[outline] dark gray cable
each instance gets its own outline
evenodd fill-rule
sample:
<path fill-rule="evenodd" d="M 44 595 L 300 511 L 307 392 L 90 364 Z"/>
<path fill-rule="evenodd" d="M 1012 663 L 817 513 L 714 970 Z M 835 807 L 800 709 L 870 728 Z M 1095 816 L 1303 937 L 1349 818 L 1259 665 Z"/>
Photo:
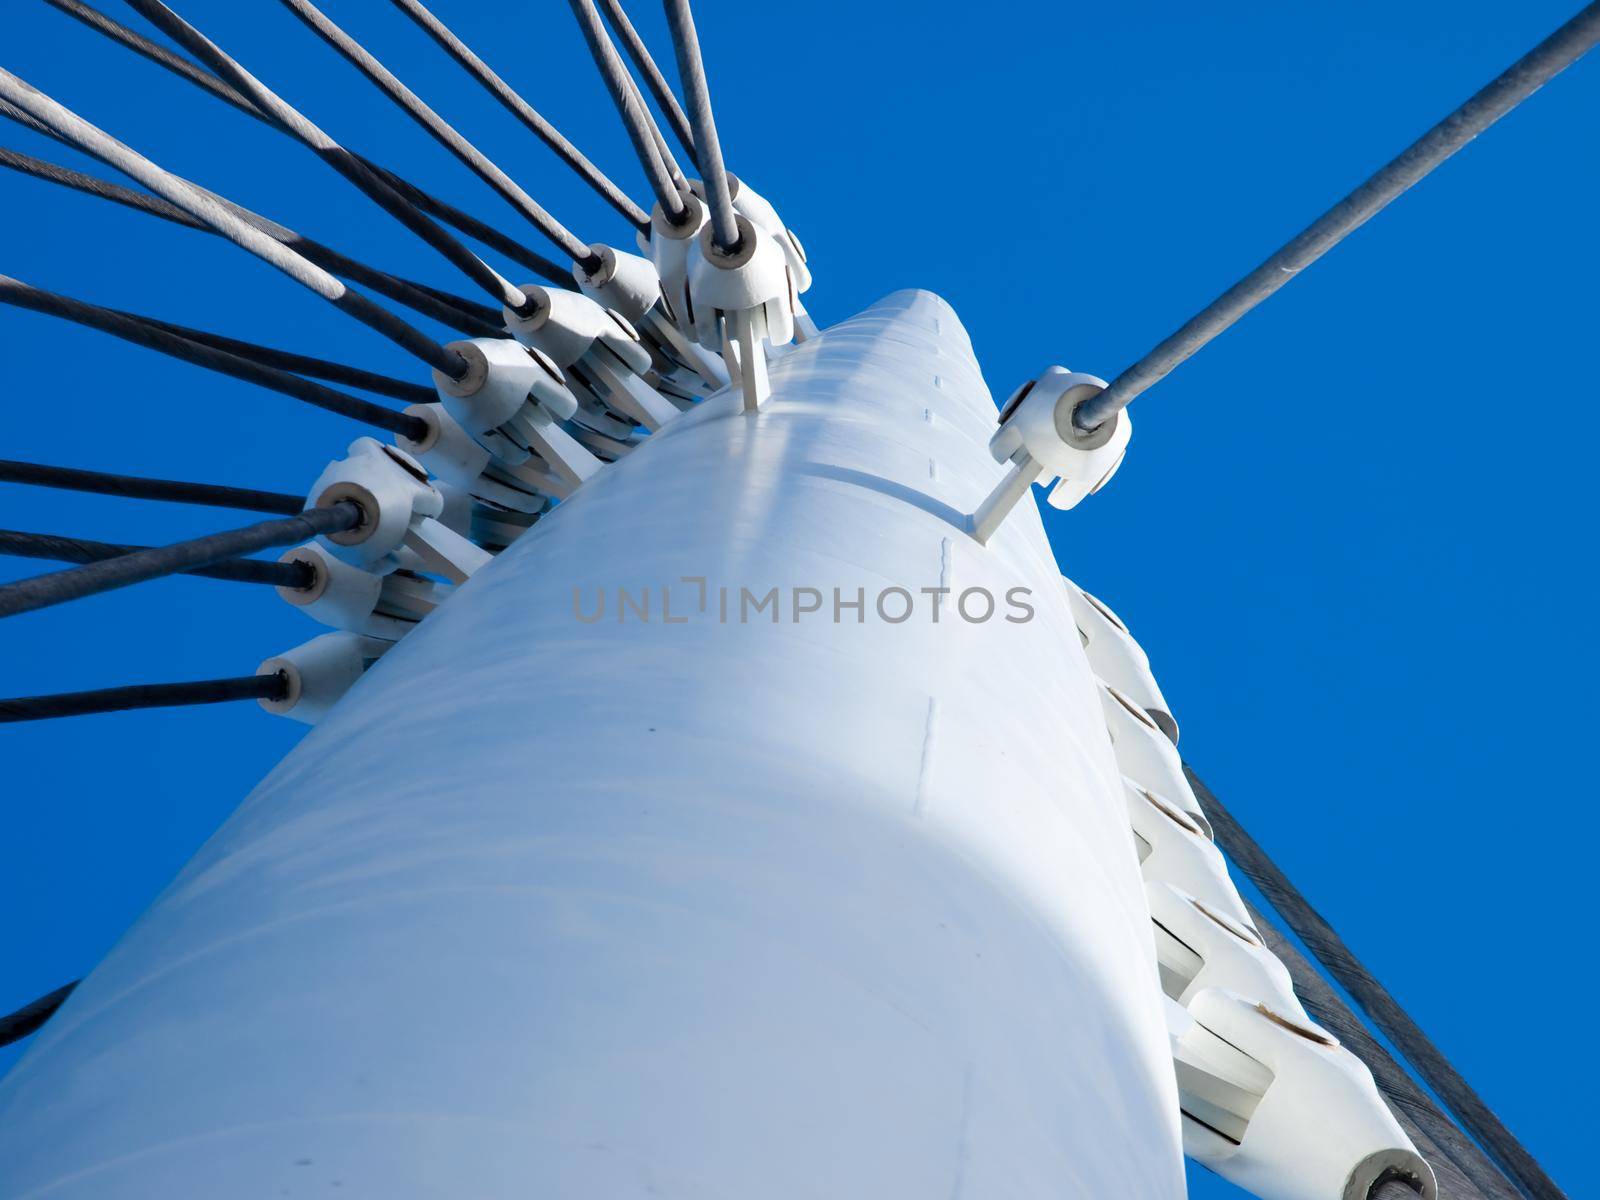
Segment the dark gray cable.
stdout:
<path fill-rule="evenodd" d="M 55 535 L 0 529 L 0 555 L 83 564 L 101 562 L 152 549 L 148 546 L 101 542 Z M 308 563 L 267 561 L 248 558 L 238 558 L 182 571 L 177 573 L 226 581 L 260 584 L 299 590 L 309 588 L 315 580 L 315 571 Z"/>
<path fill-rule="evenodd" d="M 78 147 L 150 189 L 297 282 L 453 378 L 465 375 L 466 361 L 392 313 L 346 287 L 340 280 L 236 216 L 212 197 L 169 172 L 0 67 L 0 96 Z"/>
<path fill-rule="evenodd" d="M 0 1047 L 9 1045 L 33 1033 L 52 1016 L 80 981 L 73 981 L 0 1018 Z"/>
<path fill-rule="evenodd" d="M 1368 1068 L 1381 1095 L 1437 1175 L 1442 1200 L 1521 1200 L 1521 1194 L 1499 1171 L 1476 1144 L 1461 1131 L 1391 1055 L 1296 946 L 1267 917 L 1247 902 L 1252 920 L 1268 950 L 1283 963 L 1308 1014 Z"/>
<path fill-rule="evenodd" d="M 149 549 L 0 586 L 0 617 L 12 616 L 244 556 L 260 550 L 306 541 L 319 535 L 354 529 L 363 519 L 362 509 L 347 500 L 322 508 L 309 509 L 301 513 L 166 546 Z"/>
<path fill-rule="evenodd" d="M 24 111 L 0 99 L 0 114 L 21 125 L 65 145 L 72 144 L 44 124 L 36 120 Z"/>
<path fill-rule="evenodd" d="M 1600 2 L 1592 3 L 1434 127 L 1202 311 L 1115 378 L 1107 389 L 1081 403 L 1072 418 L 1081 430 L 1092 430 L 1115 414 L 1284 285 L 1592 47 L 1600 37 Z"/>
<path fill-rule="evenodd" d="M 284 700 L 288 694 L 288 678 L 279 672 L 238 677 L 162 684 L 142 684 L 86 691 L 0 699 L 0 724 L 160 707 L 190 706 L 253 699 Z"/>
<path fill-rule="evenodd" d="M 645 115 L 646 125 L 656 149 L 656 153 L 676 188 L 681 192 L 691 191 L 689 182 L 673 154 L 671 148 L 650 112 L 648 105 L 631 72 L 624 68 L 623 78 L 635 107 Z"/>
<path fill-rule="evenodd" d="M 549 147 L 599 195 L 630 223 L 641 227 L 648 224 L 648 215 L 493 70 L 419 0 L 390 0 L 409 17 L 531 132 Z"/>
<path fill-rule="evenodd" d="M 608 58 L 615 61 L 623 85 L 628 93 L 630 110 L 639 114 L 643 126 L 648 133 L 658 159 L 676 191 L 681 194 L 691 191 L 690 184 L 674 156 L 670 146 L 661 131 L 631 71 L 616 54 L 614 45 L 602 25 L 601 34 L 609 51 Z"/>
<path fill-rule="evenodd" d="M 316 406 L 417 440 L 426 436 L 428 427 L 421 419 L 346 394 L 307 379 L 190 340 L 106 308 L 37 288 L 0 274 L 0 302 L 70 320 L 186 361 L 286 394 Z"/>
<path fill-rule="evenodd" d="M 626 70 L 607 35 L 591 0 L 568 0 L 592 57 L 606 85 L 657 200 L 668 220 L 681 223 L 688 209 L 659 153 L 657 140 L 651 129 L 653 121 L 631 92 Z"/>
<path fill-rule="evenodd" d="M 563 251 L 590 270 L 599 268 L 599 258 L 591 253 L 588 243 L 576 237 L 490 159 L 410 89 L 357 41 L 316 7 L 310 0 L 279 0 L 315 34 L 350 63 L 431 136 Z"/>
<path fill-rule="evenodd" d="M 426 192 L 384 168 L 379 167 L 374 170 L 404 198 L 421 210 L 497 251 L 512 261 L 527 267 L 546 280 L 562 286 L 570 286 L 573 280 L 570 269 L 543 256 L 486 223 Z"/>
<path fill-rule="evenodd" d="M 129 4 L 202 61 L 263 114 L 268 121 L 300 141 L 375 202 L 433 247 L 500 303 L 519 311 L 526 304 L 526 297 L 445 230 L 411 204 L 377 172 L 330 137 L 159 0 L 128 0 Z M 466 370 L 463 361 L 456 371 Z"/>
<path fill-rule="evenodd" d="M 626 52 L 643 77 L 675 136 L 697 170 L 698 166 L 692 130 L 682 107 L 638 32 L 631 22 L 618 0 L 602 0 L 610 23 L 621 39 Z"/>
<path fill-rule="evenodd" d="M 239 217 L 329 271 L 366 286 L 436 320 L 474 336 L 504 337 L 499 311 L 432 286 L 379 271 L 213 193 L 208 193 Z M 157 217 L 183 227 L 210 234 L 218 232 L 166 200 L 0 146 L 0 166 Z M 20 111 L 0 103 L 0 115 L 27 117 Z M 38 125 L 40 132 L 51 133 L 47 128 Z"/>
<path fill-rule="evenodd" d="M 275 130 L 299 137 L 225 81 L 78 0 L 45 0 L 82 23 Z M 523 247 L 512 238 L 438 200 L 424 190 L 361 155 L 344 150 L 358 164 L 374 174 L 418 208 L 544 274 L 551 281 L 571 283 L 570 273 Z M 505 250 L 503 246 L 515 247 L 522 257 Z"/>
<path fill-rule="evenodd" d="M 0 481 L 105 495 L 292 515 L 304 510 L 303 497 L 272 491 L 132 476 L 11 460 L 0 460 Z"/>
<path fill-rule="evenodd" d="M 1418 1200 L 1420 1191 L 1403 1180 L 1395 1179 L 1381 1180 L 1368 1193 L 1368 1200 Z"/>
<path fill-rule="evenodd" d="M 714 245 L 725 251 L 737 249 L 740 239 L 734 207 L 715 122 L 696 29 L 688 0 L 662 0 L 673 38 L 677 63 L 687 102 L 697 162 L 705 190 Z"/>
<path fill-rule="evenodd" d="M 278 349 L 113 308 L 117 314 L 177 335 L 190 341 L 224 351 L 260 364 L 301 375 L 343 384 L 404 401 L 409 404 L 431 403 L 440 399 L 434 388 L 343 364 Z"/>
<path fill-rule="evenodd" d="M 78 20 L 90 28 L 203 89 L 246 114 L 269 125 L 274 123 L 242 95 L 216 77 L 80 0 L 44 0 L 51 6 Z"/>
<path fill-rule="evenodd" d="M 1532 1200 L 1566 1200 L 1565 1195 L 1522 1144 L 1518 1141 L 1407 1013 L 1361 963 L 1323 917 L 1312 906 L 1186 763 L 1186 774 L 1215 832 L 1216 842 L 1257 887 L 1300 939 L 1452 1112 L 1466 1131 L 1476 1138 L 1510 1180 Z"/>

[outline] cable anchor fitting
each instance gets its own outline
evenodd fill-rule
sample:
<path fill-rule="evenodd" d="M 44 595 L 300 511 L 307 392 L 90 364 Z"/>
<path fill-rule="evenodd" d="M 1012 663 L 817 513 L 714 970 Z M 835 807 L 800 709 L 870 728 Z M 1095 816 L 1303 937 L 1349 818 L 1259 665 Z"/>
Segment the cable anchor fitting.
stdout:
<path fill-rule="evenodd" d="M 682 410 L 729 383 L 727 371 L 720 358 L 704 349 L 680 328 L 664 298 L 662 280 L 652 260 L 598 243 L 589 248 L 600 265 L 591 272 L 575 261 L 572 272 L 582 294 L 616 312 L 637 330 L 652 360 L 652 374 L 645 379 Z M 641 232 L 642 247 L 648 250 L 649 244 Z"/>
<path fill-rule="evenodd" d="M 378 658 L 395 644 L 391 641 L 341 631 L 322 635 L 264 661 L 257 669 L 257 675 L 281 675 L 286 686 L 281 696 L 260 698 L 258 702 L 265 711 L 311 725 L 317 724 L 349 690 Z"/>
<path fill-rule="evenodd" d="M 382 575 L 400 569 L 407 560 L 403 551 L 411 551 L 424 569 L 460 584 L 492 557 L 437 519 L 444 511 L 444 496 L 430 484 L 424 467 L 403 450 L 362 437 L 349 445 L 349 456 L 328 465 L 310 490 L 311 505 L 328 506 L 343 500 L 355 503 L 362 510 L 362 522 L 347 531 L 323 535 L 318 542 L 334 557 L 363 570 Z"/>
<path fill-rule="evenodd" d="M 633 326 L 621 314 L 580 293 L 530 284 L 522 286 L 529 303 L 524 311 L 503 310 L 507 329 L 519 343 L 550 358 L 563 372 L 578 406 L 573 420 L 600 431 L 627 436 L 636 425 L 654 432 L 681 412 L 644 380 L 652 369 L 652 359 Z"/>
<path fill-rule="evenodd" d="M 708 222 L 688 247 L 683 305 L 692 320 L 695 336 L 703 346 L 718 346 L 732 382 L 741 390 L 745 412 L 755 412 L 772 394 L 767 369 L 770 350 L 790 344 L 795 339 L 795 293 L 782 251 L 773 237 L 741 215 L 737 218 L 740 237 L 736 248 L 727 254 L 717 247 Z"/>
<path fill-rule="evenodd" d="M 463 380 L 453 380 L 436 371 L 433 378 L 445 411 L 501 468 L 531 489 L 563 499 L 601 468 L 601 461 L 576 441 L 561 424 L 578 413 L 578 402 L 560 368 L 546 355 L 509 338 L 480 338 L 451 344 L 472 366 Z"/>
<path fill-rule="evenodd" d="M 1047 498 L 1052 507 L 1069 510 L 1103 487 L 1119 468 L 1131 437 L 1131 420 L 1124 411 L 1087 434 L 1073 427 L 1073 411 L 1083 402 L 1107 388 L 1105 380 L 1054 365 L 1013 393 L 999 413 L 1000 427 L 991 438 L 989 448 L 996 462 L 1009 464 L 1006 474 L 971 517 L 971 530 L 976 540 L 985 545 L 1034 482 L 1056 481 Z"/>
<path fill-rule="evenodd" d="M 782 252 L 789 281 L 791 306 L 794 314 L 796 340 L 805 341 L 817 336 L 818 329 L 798 298 L 812 286 L 812 277 L 803 245 L 794 233 L 783 221 L 772 204 L 733 172 L 727 172 L 726 176 L 735 212 L 769 235 Z M 691 187 L 703 198 L 703 183 L 692 180 Z"/>

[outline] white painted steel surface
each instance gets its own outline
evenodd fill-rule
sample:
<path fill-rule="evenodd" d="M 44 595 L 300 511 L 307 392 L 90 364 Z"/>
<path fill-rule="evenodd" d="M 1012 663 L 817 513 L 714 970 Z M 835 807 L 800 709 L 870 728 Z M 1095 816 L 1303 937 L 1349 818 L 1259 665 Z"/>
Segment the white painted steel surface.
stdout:
<path fill-rule="evenodd" d="M 996 414 L 955 314 L 936 296 L 904 291 L 773 362 L 771 403 L 751 414 L 728 392 L 701 404 L 592 479 L 396 646 L 254 792 L 43 1030 L 0 1089 L 0 1196 L 68 1198 L 326 1196 L 484 1200 L 1049 1198 L 1182 1196 L 1177 1100 L 1139 873 L 1101 705 L 1032 498 L 981 548 L 961 523 L 1001 474 L 986 450 Z M 736 624 L 739 587 L 821 590 L 821 613 Z M 988 588 L 999 600 L 993 620 L 969 624 L 948 606 L 935 624 L 919 587 Z M 899 625 L 878 618 L 872 597 L 891 585 L 912 591 L 917 613 Z M 865 621 L 832 623 L 832 588 L 867 591 Z M 617 587 L 651 591 L 651 620 L 616 620 Z M 1029 587 L 1034 620 L 1008 624 L 1006 592 Z M 591 613 L 597 587 L 610 592 L 603 621 L 575 619 L 574 584 Z M 732 624 L 715 619 L 722 585 L 736 590 Z M 684 576 L 707 577 L 705 614 Z M 674 625 L 661 621 L 661 585 L 671 589 Z"/>

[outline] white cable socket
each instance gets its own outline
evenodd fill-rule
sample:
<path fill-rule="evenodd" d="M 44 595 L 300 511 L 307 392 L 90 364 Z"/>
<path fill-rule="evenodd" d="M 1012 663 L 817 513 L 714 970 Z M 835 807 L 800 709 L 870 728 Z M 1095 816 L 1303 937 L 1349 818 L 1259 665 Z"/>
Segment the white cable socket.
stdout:
<path fill-rule="evenodd" d="M 361 677 L 372 663 L 395 643 L 390 641 L 343 631 L 325 634 L 264 661 L 257 669 L 257 675 L 282 674 L 288 688 L 282 699 L 260 698 L 259 703 L 266 711 L 310 725 L 318 723 Z"/>
<path fill-rule="evenodd" d="M 1150 669 L 1147 654 L 1132 637 L 1124 623 L 1103 603 L 1063 577 L 1070 608 L 1092 671 L 1103 681 L 1127 697 L 1153 720 L 1164 735 L 1176 745 L 1179 737 L 1179 727 Z"/>

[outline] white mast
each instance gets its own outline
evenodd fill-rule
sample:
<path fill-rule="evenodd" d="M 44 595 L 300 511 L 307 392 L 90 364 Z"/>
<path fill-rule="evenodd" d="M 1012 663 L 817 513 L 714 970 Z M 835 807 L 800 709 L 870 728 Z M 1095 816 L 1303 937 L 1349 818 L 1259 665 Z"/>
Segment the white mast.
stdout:
<path fill-rule="evenodd" d="M 162 200 L 15 154 L 5 164 L 229 237 L 431 365 L 436 392 L 340 364 L 102 308 L 0 276 L 0 301 L 51 313 L 281 392 L 398 435 L 360 439 L 296 496 L 10 462 L 9 478 L 53 486 L 257 509 L 283 518 L 143 551 L 19 532 L 11 551 L 87 563 L 0 587 L 0 618 L 185 570 L 269 583 L 332 632 L 237 677 L 0 700 L 6 720 L 246 698 L 320 727 L 260 786 L 95 973 L 0 1019 L 0 1045 L 48 1025 L 0 1088 L 0 1188 L 6 1197 L 284 1195 L 329 1189 L 389 1197 L 1180 1196 L 1182 1151 L 1267 1200 L 1421 1200 L 1561 1196 L 1558 1187 L 1343 948 L 1322 957 L 1500 1164 L 1498 1170 L 1435 1112 L 1406 1119 L 1447 1172 L 1436 1179 L 1359 1060 L 1313 1020 L 1234 887 L 1175 747 L 1179 731 L 1142 650 L 1108 608 L 1059 575 L 1030 496 L 1035 481 L 1069 509 L 1110 480 L 1130 440 L 1127 404 L 1600 40 L 1600 2 L 1585 9 L 1112 382 L 1052 366 L 995 410 L 955 315 L 935 296 L 905 291 L 822 335 L 799 300 L 811 282 L 803 248 L 770 204 L 725 169 L 689 0 L 665 0 L 686 105 L 680 106 L 615 0 L 607 13 L 702 179 L 686 178 L 590 0 L 570 1 L 656 195 L 646 215 L 415 0 L 399 5 L 633 224 L 646 259 L 578 238 L 309 0 L 285 3 L 574 261 L 554 263 L 339 145 L 159 0 L 132 3 L 205 66 L 203 70 L 74 2 L 71 14 L 299 139 L 502 305 L 501 311 L 366 267 L 182 180 L 4 70 L 4 113 L 115 166 Z M 445 345 L 336 278 L 354 279 L 469 336 Z M 552 283 L 512 284 L 437 222 L 461 229 Z M 1331 933 L 1282 879 L 1273 900 L 1296 928 Z M 319 378 L 415 402 L 402 414 L 313 381 Z M 238 558 L 312 536 L 275 565 Z"/>
<path fill-rule="evenodd" d="M 751 414 L 732 390 L 703 403 L 582 488 L 390 651 L 243 805 L 44 1030 L 0 1091 L 0 1155 L 15 1196 L 197 1196 L 327 1189 L 382 1197 L 1124 1195 L 1158 1200 L 1183 1194 L 1178 1111 L 1145 902 L 1099 696 L 1035 509 L 1026 502 L 984 548 L 953 524 L 993 486 L 993 406 L 955 314 L 928 293 L 901 293 L 771 364 L 772 400 Z M 820 592 L 822 609 L 795 618 L 795 588 Z M 775 587 L 778 615 L 752 609 Z"/>

